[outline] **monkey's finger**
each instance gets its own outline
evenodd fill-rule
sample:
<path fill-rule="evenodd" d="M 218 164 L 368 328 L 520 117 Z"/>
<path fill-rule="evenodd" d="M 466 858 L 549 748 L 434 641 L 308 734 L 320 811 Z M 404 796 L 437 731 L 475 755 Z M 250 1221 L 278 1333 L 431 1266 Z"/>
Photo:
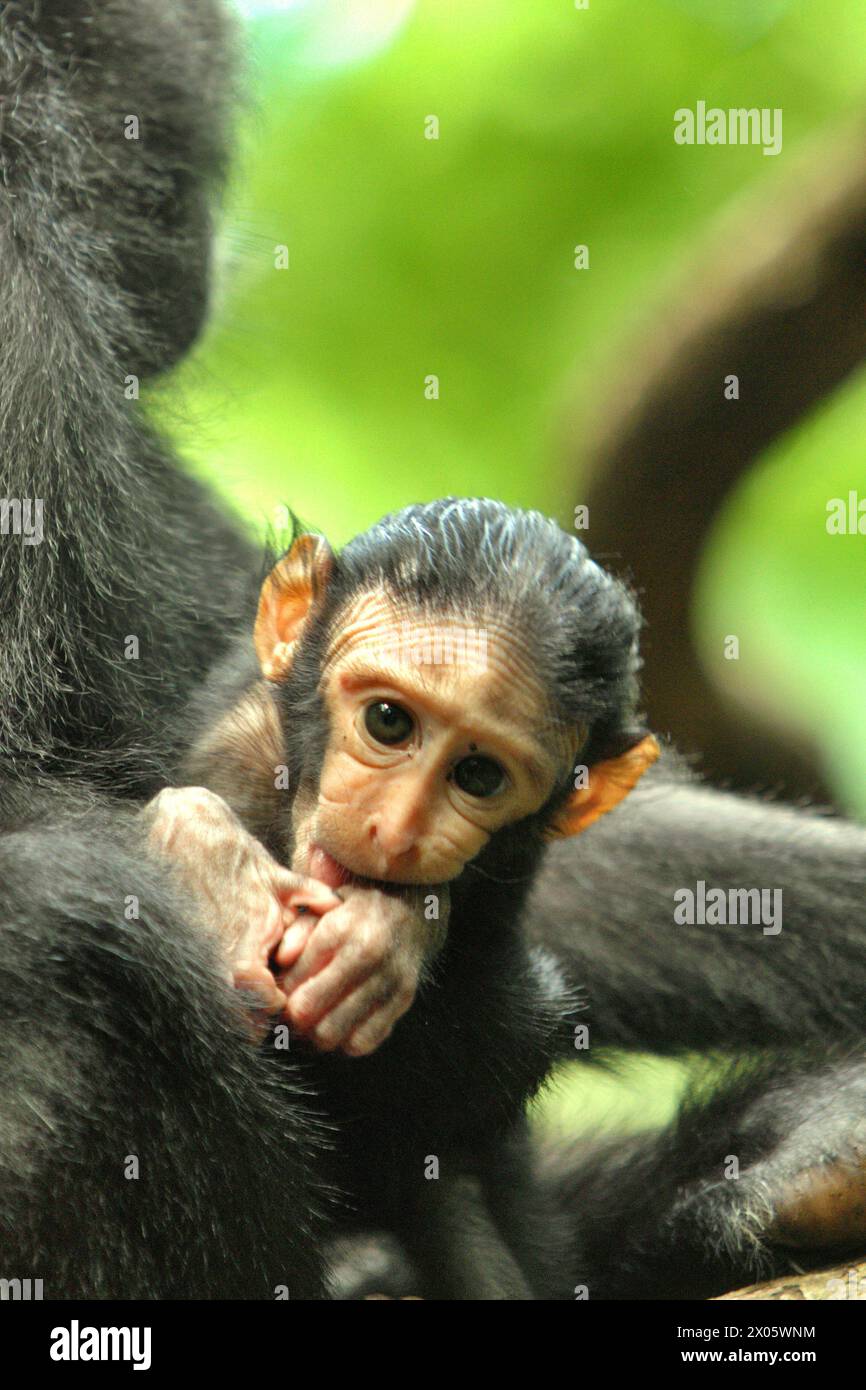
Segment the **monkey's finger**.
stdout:
<path fill-rule="evenodd" d="M 365 986 L 377 988 L 381 997 L 383 990 L 381 978 L 370 968 L 359 968 L 357 960 L 353 963 L 345 958 L 346 953 L 342 953 L 316 974 L 297 985 L 292 981 L 293 971 L 281 978 L 280 983 L 288 998 L 288 1014 L 298 1027 L 308 1029 L 319 1022 L 350 994 Z M 372 999 L 367 1005 L 368 1010 L 372 1005 Z"/>
<path fill-rule="evenodd" d="M 395 1025 L 411 1005 L 414 998 L 414 991 L 407 992 L 398 991 L 379 1008 L 373 1010 L 370 1014 L 342 1043 L 342 1050 L 351 1056 L 363 1056 L 371 1054 L 384 1042 L 391 1033 Z"/>
<path fill-rule="evenodd" d="M 305 907 L 314 912 L 322 913 L 339 906 L 342 901 L 331 888 L 318 880 L 294 873 L 292 871 L 280 869 L 276 875 L 274 886 L 283 904 L 296 908 Z"/>
<path fill-rule="evenodd" d="M 285 993 L 277 984 L 271 972 L 259 962 L 251 960 L 242 960 L 234 964 L 232 975 L 234 987 L 254 996 L 256 1007 L 268 1013 L 282 1013 L 285 1009 L 287 1001 Z"/>
<path fill-rule="evenodd" d="M 393 1005 L 393 997 L 396 987 L 392 984 L 386 984 L 378 977 L 367 982 L 341 1000 L 321 1018 L 308 1035 L 317 1048 L 326 1051 L 345 1046 L 356 1030 L 374 1017 L 382 1020 L 381 1026 L 376 1035 L 379 1041 L 383 1040 L 392 1027 L 397 1015 Z"/>
<path fill-rule="evenodd" d="M 373 1016 L 387 1015 L 388 1019 L 396 1019 L 393 1002 L 398 987 L 392 982 L 384 983 L 380 977 L 376 976 L 359 987 L 353 990 L 330 1009 L 317 1025 L 312 1038 L 318 1043 L 320 1034 L 328 1039 L 333 1046 L 343 1045 L 358 1028 Z"/>
<path fill-rule="evenodd" d="M 252 942 L 258 964 L 264 969 L 268 971 L 268 959 L 282 938 L 285 928 L 285 912 L 277 898 L 270 894 L 264 915 L 253 911 L 247 924 L 246 943 Z"/>
<path fill-rule="evenodd" d="M 314 975 L 318 975 L 338 957 L 342 965 L 345 981 L 339 993 L 334 997 L 334 1001 L 353 983 L 359 983 L 370 975 L 381 963 L 379 956 L 367 962 L 358 960 L 356 952 L 344 949 L 346 940 L 345 933 L 326 915 L 313 923 L 311 932 L 300 954 L 281 982 L 289 995 Z"/>
<path fill-rule="evenodd" d="M 316 919 L 309 915 L 292 922 L 290 912 L 287 911 L 284 917 L 289 919 L 283 936 L 276 949 L 274 956 L 276 963 L 285 970 L 292 966 L 298 958 L 306 945 L 312 932 Z"/>

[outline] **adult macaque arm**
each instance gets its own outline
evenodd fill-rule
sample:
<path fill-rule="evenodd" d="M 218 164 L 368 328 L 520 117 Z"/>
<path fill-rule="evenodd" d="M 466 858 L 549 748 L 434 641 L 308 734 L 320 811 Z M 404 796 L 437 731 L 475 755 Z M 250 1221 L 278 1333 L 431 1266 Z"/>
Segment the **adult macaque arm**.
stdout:
<path fill-rule="evenodd" d="M 407 1236 L 408 1253 L 419 1267 L 423 1287 L 429 1284 L 430 1296 L 440 1299 L 486 1301 L 530 1301 L 535 1295 L 492 1214 L 482 1182 L 472 1173 L 441 1176 L 436 1182 L 425 1182 Z"/>
<path fill-rule="evenodd" d="M 406 1195 L 405 1222 L 400 1241 L 387 1232 L 356 1231 L 334 1240 L 331 1249 L 331 1282 L 334 1296 L 340 1300 L 425 1298 L 434 1300 L 529 1301 L 535 1296 L 492 1211 L 482 1179 L 473 1171 L 441 1174 L 435 1181 L 426 1181 Z"/>
<path fill-rule="evenodd" d="M 682 1049 L 764 1047 L 768 1045 L 862 1039 L 866 1024 L 866 828 L 832 817 L 732 795 L 689 781 L 666 757 L 621 806 L 577 837 L 552 845 L 527 903 L 525 922 L 530 938 L 554 952 L 586 1002 L 585 1018 L 592 1045 L 671 1052 Z M 722 924 L 683 921 L 676 909 L 685 889 L 698 896 L 700 881 L 706 888 L 760 890 L 765 920 Z"/>

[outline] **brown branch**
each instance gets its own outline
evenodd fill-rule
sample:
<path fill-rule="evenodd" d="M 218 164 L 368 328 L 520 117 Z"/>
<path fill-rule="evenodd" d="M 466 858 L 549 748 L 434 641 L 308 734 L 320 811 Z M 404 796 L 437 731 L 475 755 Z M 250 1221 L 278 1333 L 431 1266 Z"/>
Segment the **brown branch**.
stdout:
<path fill-rule="evenodd" d="M 801 1300 L 816 1301 L 853 1299 L 866 1301 L 866 1261 L 833 1266 L 817 1272 L 790 1275 L 783 1278 L 751 1286 L 723 1295 L 715 1301 L 736 1300 Z"/>
<path fill-rule="evenodd" d="M 647 700 L 654 725 L 688 750 L 702 751 L 708 771 L 740 785 L 780 785 L 790 794 L 814 789 L 819 780 L 811 749 L 793 755 L 788 734 L 777 740 L 746 711 L 733 708 L 701 671 L 689 635 L 690 605 L 697 562 L 719 506 L 750 462 L 840 383 L 866 357 L 866 130 L 827 131 L 783 184 L 730 209 L 715 228 L 713 238 L 669 302 L 620 360 L 627 364 L 602 403 L 589 434 L 568 450 L 579 463 L 590 513 L 589 543 L 595 555 L 632 574 L 641 591 L 648 624 L 645 647 Z M 722 386 L 729 373 L 739 376 L 740 400 L 725 400 Z"/>

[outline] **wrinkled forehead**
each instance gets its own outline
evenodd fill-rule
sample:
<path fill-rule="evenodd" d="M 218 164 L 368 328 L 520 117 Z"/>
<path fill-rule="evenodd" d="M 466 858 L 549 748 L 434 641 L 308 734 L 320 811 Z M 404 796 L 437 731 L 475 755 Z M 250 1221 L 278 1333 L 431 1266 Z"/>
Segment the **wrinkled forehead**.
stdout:
<path fill-rule="evenodd" d="M 455 720 L 487 726 L 492 732 L 513 735 L 532 745 L 558 776 L 575 751 L 581 732 L 566 727 L 556 713 L 550 693 L 545 687 L 530 639 L 504 622 L 488 615 L 469 617 L 457 612 L 437 612 L 435 619 L 381 589 L 357 596 L 337 617 L 323 659 L 323 684 L 339 676 L 355 683 L 388 684 L 408 695 L 437 697 L 451 704 Z"/>

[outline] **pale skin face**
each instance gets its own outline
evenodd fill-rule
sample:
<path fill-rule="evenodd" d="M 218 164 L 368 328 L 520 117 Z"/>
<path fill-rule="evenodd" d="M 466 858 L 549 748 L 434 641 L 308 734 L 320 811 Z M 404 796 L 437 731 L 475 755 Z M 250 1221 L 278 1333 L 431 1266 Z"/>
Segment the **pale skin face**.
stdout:
<path fill-rule="evenodd" d="M 360 597 L 342 620 L 325 662 L 321 687 L 330 716 L 330 735 L 316 795 L 299 795 L 294 806 L 294 869 L 339 886 L 339 867 L 358 877 L 399 884 L 440 884 L 455 879 L 500 828 L 540 810 L 573 754 L 576 742 L 555 725 L 533 668 L 531 651 L 498 623 L 486 623 L 483 661 L 417 662 L 410 653 L 424 651 L 424 637 L 432 626 L 377 592 Z M 455 617 L 443 617 L 434 624 L 442 649 L 458 651 L 458 638 L 467 626 Z"/>

